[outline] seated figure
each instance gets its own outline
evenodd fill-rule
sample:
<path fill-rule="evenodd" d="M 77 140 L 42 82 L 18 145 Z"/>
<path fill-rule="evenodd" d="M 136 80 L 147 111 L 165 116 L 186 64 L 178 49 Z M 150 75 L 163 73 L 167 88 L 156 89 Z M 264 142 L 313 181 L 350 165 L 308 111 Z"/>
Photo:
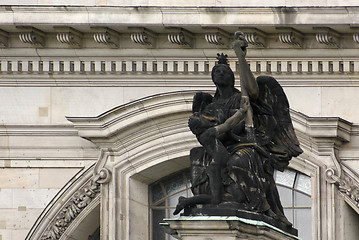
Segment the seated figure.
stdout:
<path fill-rule="evenodd" d="M 297 156 L 302 152 L 295 134 L 289 114 L 289 105 L 283 89 L 274 78 L 267 76 L 261 76 L 255 79 L 245 59 L 247 45 L 242 35 L 238 34 L 234 44 L 234 49 L 238 59 L 241 84 L 241 92 L 234 87 L 234 74 L 227 62 L 227 55 L 218 55 L 218 64 L 212 68 L 212 79 L 216 87 L 216 92 L 214 96 L 201 92 L 195 94 L 193 102 L 193 114 L 189 119 L 189 128 L 196 136 L 202 147 L 193 148 L 190 153 L 192 191 L 195 196 L 187 198 L 180 197 L 174 215 L 185 209 L 184 215 L 191 215 L 193 209 L 200 207 L 210 209 L 223 208 L 248 211 L 265 215 L 280 222 L 290 228 L 291 224 L 285 217 L 273 176 L 274 168 L 282 172 L 293 156 Z"/>

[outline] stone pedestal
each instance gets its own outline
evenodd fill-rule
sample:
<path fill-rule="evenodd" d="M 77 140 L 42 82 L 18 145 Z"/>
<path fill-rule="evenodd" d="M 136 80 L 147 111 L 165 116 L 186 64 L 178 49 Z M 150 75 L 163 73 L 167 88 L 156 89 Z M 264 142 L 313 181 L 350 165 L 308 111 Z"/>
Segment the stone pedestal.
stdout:
<path fill-rule="evenodd" d="M 287 233 L 269 224 L 262 221 L 252 220 L 236 217 L 205 216 L 183 216 L 173 219 L 164 219 L 164 222 L 160 224 L 165 227 L 166 231 L 177 239 L 186 240 L 253 240 L 257 239 L 264 240 L 271 240 L 275 239 L 280 240 L 298 240 L 299 238 L 293 235 Z"/>

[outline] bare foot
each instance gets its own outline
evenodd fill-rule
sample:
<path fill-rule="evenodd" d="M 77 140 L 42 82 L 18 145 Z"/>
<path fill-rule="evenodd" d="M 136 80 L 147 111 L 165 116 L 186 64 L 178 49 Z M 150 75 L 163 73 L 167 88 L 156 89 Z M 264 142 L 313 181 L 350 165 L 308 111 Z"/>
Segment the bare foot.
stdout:
<path fill-rule="evenodd" d="M 173 211 L 173 215 L 176 215 L 182 210 L 186 207 L 184 201 L 186 198 L 182 196 L 180 198 L 179 196 L 178 203 L 174 212 Z"/>

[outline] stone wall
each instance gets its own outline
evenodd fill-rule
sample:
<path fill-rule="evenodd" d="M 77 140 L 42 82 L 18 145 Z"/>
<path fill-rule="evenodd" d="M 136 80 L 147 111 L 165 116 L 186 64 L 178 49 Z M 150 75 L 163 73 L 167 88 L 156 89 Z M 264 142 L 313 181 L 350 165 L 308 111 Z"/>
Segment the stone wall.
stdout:
<path fill-rule="evenodd" d="M 81 135 L 87 131 L 73 123 L 80 117 L 100 118 L 97 129 L 106 129 L 107 125 L 101 125 L 101 115 L 114 113 L 112 109 L 124 104 L 123 109 L 143 111 L 142 98 L 157 94 L 187 90 L 213 90 L 210 74 L 217 52 L 228 53 L 231 66 L 238 76 L 236 60 L 230 46 L 230 40 L 235 31 L 242 30 L 250 43 L 247 58 L 253 73 L 257 76 L 265 74 L 274 76 L 283 86 L 296 117 L 297 130 L 302 132 L 300 139 L 307 148 L 308 155 L 295 161 L 291 166 L 307 172 L 316 184 L 317 197 L 313 206 L 321 219 L 316 219 L 321 227 L 313 235 L 313 239 L 335 239 L 335 235 L 353 237 L 344 233 L 354 228 L 347 225 L 343 232 L 335 231 L 347 222 L 356 221 L 356 214 L 341 207 L 336 214 L 334 208 L 338 202 L 342 204 L 352 203 L 351 208 L 356 210 L 355 202 L 350 202 L 355 193 L 348 192 L 343 180 L 349 178 L 354 190 L 358 184 L 359 154 L 359 111 L 357 94 L 359 90 L 359 31 L 357 27 L 359 14 L 355 1 L 346 1 L 345 6 L 339 1 L 254 1 L 243 3 L 235 1 L 172 1 L 166 4 L 161 1 L 82 1 L 78 3 L 63 0 L 53 1 L 2 1 L 0 8 L 0 224 L 0 240 L 23 240 L 44 209 L 49 211 L 56 204 L 52 199 L 62 187 L 76 181 L 82 173 L 97 161 L 101 148 L 106 148 L 111 136 L 99 143 L 88 125 L 88 135 Z M 125 170 L 136 176 L 132 183 L 145 189 L 148 183 L 186 166 L 180 164 L 176 155 L 169 162 L 153 154 L 153 164 L 164 163 L 157 170 L 151 169 L 150 162 L 140 161 L 142 165 L 135 168 L 129 164 Z M 179 125 L 182 132 L 177 136 L 180 141 L 194 141 L 186 135 L 185 117 L 181 115 L 182 123 L 166 115 L 162 120 L 167 122 L 170 134 L 176 130 L 170 127 Z M 132 127 L 131 141 L 138 143 L 139 128 Z M 325 170 L 332 169 L 338 178 L 327 181 Z M 149 129 L 146 136 L 156 136 L 161 133 Z M 125 194 L 134 186 L 124 186 L 121 190 Z M 142 196 L 141 208 L 145 208 L 146 196 Z M 126 127 L 119 122 L 118 128 L 125 132 Z M 309 162 L 315 162 L 319 166 L 316 171 Z M 328 218 L 331 222 L 326 225 L 320 222 Z M 180 147 L 184 158 L 185 147 L 183 143 Z M 123 161 L 125 155 L 113 157 Z M 186 103 L 190 104 L 191 98 L 187 96 Z M 147 121 L 141 117 L 134 120 Z M 157 151 L 157 145 L 150 145 Z M 307 118 L 301 114 L 317 118 Z M 166 101 L 171 102 L 171 96 Z M 80 231 L 86 232 L 86 227 Z"/>

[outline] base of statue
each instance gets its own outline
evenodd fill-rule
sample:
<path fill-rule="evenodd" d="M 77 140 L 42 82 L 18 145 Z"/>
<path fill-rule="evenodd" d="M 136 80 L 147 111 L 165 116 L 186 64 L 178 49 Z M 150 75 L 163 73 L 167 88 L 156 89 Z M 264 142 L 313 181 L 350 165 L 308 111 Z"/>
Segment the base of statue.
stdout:
<path fill-rule="evenodd" d="M 178 239 L 185 240 L 252 240 L 258 239 L 265 240 L 298 240 L 299 238 L 267 223 L 259 220 L 254 220 L 233 216 L 228 217 L 218 216 L 182 216 L 178 218 L 168 219 L 164 219 L 164 222 L 160 224 L 165 228 L 166 232 Z"/>
<path fill-rule="evenodd" d="M 186 216 L 233 216 L 245 219 L 252 220 L 261 221 L 280 229 L 294 236 L 298 236 L 298 230 L 292 227 L 287 225 L 280 221 L 263 214 L 261 214 L 244 210 L 230 208 L 217 206 L 215 207 L 213 206 L 209 208 L 197 208 L 193 207 L 191 208 L 186 208 L 183 215 Z"/>

